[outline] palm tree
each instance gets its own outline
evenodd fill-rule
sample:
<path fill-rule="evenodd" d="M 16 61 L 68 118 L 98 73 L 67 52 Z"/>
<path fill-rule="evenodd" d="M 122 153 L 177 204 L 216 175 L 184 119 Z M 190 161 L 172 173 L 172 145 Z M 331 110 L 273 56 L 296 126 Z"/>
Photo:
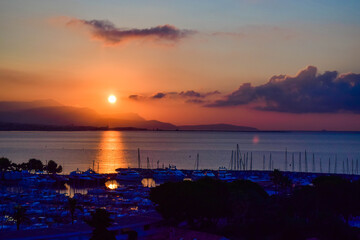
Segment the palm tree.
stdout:
<path fill-rule="evenodd" d="M 20 224 L 27 220 L 28 218 L 26 214 L 27 209 L 24 207 L 20 205 L 16 206 L 14 208 L 13 220 L 14 219 L 16 223 L 17 229 L 18 231 L 20 228 Z"/>
<path fill-rule="evenodd" d="M 115 234 L 107 229 L 112 223 L 113 221 L 110 217 L 110 213 L 104 209 L 96 209 L 96 211 L 91 213 L 92 218 L 88 220 L 84 220 L 89 226 L 93 228 L 92 236 L 89 240 L 114 240 L 116 239 Z"/>
<path fill-rule="evenodd" d="M 77 204 L 77 200 L 74 198 L 70 198 L 69 196 L 68 201 L 67 207 L 71 215 L 72 224 L 73 224 L 75 217 L 75 213 L 76 209 L 82 210 L 82 207 Z"/>

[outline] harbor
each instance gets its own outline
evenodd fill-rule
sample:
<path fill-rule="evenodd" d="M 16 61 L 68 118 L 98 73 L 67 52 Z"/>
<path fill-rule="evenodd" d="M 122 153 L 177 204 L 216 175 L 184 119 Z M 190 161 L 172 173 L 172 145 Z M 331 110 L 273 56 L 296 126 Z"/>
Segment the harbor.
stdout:
<path fill-rule="evenodd" d="M 21 229 L 39 229 L 53 227 L 57 227 L 71 223 L 72 219 L 68 208 L 69 197 L 76 199 L 76 203 L 79 207 L 76 211 L 75 223 L 81 223 L 83 219 L 90 216 L 90 212 L 97 208 L 103 208 L 110 212 L 116 223 L 125 217 L 140 216 L 155 212 L 155 206 L 149 199 L 149 190 L 165 182 L 188 181 L 195 181 L 207 177 L 229 182 L 241 179 L 257 183 L 264 188 L 269 195 L 275 194 L 276 189 L 270 177 L 272 171 L 247 170 L 228 170 L 223 167 L 216 170 L 196 170 L 177 169 L 174 165 L 166 168 L 153 169 L 129 168 L 116 169 L 116 174 L 99 174 L 91 169 L 84 172 L 77 170 L 67 175 L 39 173 L 30 173 L 26 171 L 18 172 L 8 171 L 4 173 L 4 179 L 1 183 L 0 197 L 2 201 L 0 205 L 1 219 L 1 231 L 11 231 L 16 230 L 15 220 L 11 218 L 13 208 L 20 205 L 27 209 L 29 219 L 22 224 Z M 294 172 L 289 171 L 282 173 L 292 181 L 293 187 L 311 185 L 314 178 L 321 176 L 336 175 L 354 182 L 359 179 L 360 175 Z M 9 177 L 11 175 L 16 175 L 17 179 Z"/>

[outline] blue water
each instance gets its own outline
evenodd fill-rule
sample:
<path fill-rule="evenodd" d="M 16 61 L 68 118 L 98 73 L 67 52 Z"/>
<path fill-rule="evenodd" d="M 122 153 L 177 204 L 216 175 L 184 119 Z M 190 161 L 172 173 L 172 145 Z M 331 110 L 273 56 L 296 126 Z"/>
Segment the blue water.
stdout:
<path fill-rule="evenodd" d="M 103 173 L 112 172 L 119 167 L 138 167 L 137 148 L 141 149 L 141 167 L 147 168 L 147 157 L 149 157 L 149 166 L 155 168 L 159 160 L 159 166 L 172 164 L 182 169 L 194 169 L 197 153 L 200 154 L 200 169 L 218 169 L 220 165 L 230 168 L 231 151 L 236 149 L 238 143 L 242 155 L 248 153 L 248 169 L 250 168 L 251 154 L 252 152 L 252 169 L 264 170 L 263 158 L 265 154 L 265 170 L 269 169 L 269 160 L 271 152 L 272 168 L 292 170 L 292 153 L 294 153 L 294 170 L 299 171 L 299 152 L 302 152 L 301 165 L 301 171 L 305 171 L 305 149 L 307 153 L 307 170 L 318 172 L 356 172 L 360 167 L 360 144 L 360 133 L 304 132 L 260 132 L 256 133 L 230 132 L 218 132 L 136 131 L 120 132 L 116 131 L 80 132 L 12 132 L 0 132 L 0 155 L 8 158 L 12 161 L 18 163 L 26 161 L 31 158 L 36 158 L 46 162 L 46 160 L 54 160 L 63 166 L 65 174 L 78 168 L 83 171 L 90 167 Z M 287 149 L 287 165 L 285 165 L 285 149 Z"/>

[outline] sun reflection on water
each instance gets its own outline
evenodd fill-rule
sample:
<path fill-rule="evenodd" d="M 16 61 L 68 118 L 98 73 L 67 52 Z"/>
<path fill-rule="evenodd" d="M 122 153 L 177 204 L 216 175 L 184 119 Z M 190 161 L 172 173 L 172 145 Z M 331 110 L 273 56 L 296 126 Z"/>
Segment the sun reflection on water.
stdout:
<path fill-rule="evenodd" d="M 127 167 L 126 162 L 123 151 L 123 133 L 118 131 L 104 131 L 102 134 L 101 141 L 99 147 L 99 152 L 98 152 L 95 166 L 95 170 L 101 173 L 114 173 L 116 168 L 122 168 Z"/>
<path fill-rule="evenodd" d="M 143 187 L 147 187 L 149 188 L 156 187 L 156 183 L 154 179 L 152 178 L 146 178 L 142 179 L 141 183 Z"/>
<path fill-rule="evenodd" d="M 119 185 L 117 181 L 115 180 L 109 180 L 111 181 L 107 181 L 105 184 L 106 187 L 111 190 L 117 189 Z"/>

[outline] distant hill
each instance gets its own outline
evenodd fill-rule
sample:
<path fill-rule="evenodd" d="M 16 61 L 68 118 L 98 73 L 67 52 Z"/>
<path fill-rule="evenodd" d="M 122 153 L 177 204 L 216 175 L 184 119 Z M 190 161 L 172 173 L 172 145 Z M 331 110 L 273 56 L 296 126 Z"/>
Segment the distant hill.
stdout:
<path fill-rule="evenodd" d="M 4 101 L 0 102 L 0 111 L 15 111 L 31 109 L 45 107 L 50 107 L 61 106 L 63 105 L 54 100 L 50 99 L 46 99 L 44 100 L 39 100 L 26 102 L 14 101 Z"/>
<path fill-rule="evenodd" d="M 255 128 L 225 124 L 199 125 L 177 126 L 172 124 L 154 120 L 147 120 L 134 113 L 124 113 L 113 115 L 101 115 L 92 109 L 76 107 L 66 106 L 52 100 L 40 100 L 29 102 L 0 102 L 0 130 L 88 130 L 99 130 L 110 129 L 138 130 L 142 129 L 153 130 L 163 130 L 220 131 L 258 131 Z"/>
<path fill-rule="evenodd" d="M 103 131 L 108 130 L 129 131 L 143 131 L 148 129 L 135 128 L 131 127 L 127 127 L 121 128 L 123 127 L 113 128 L 104 127 L 82 126 L 62 126 L 46 125 L 32 124 L 10 123 L 1 123 L 0 121 L 0 131 Z"/>
<path fill-rule="evenodd" d="M 258 131 L 258 129 L 250 127 L 233 125 L 229 124 L 211 124 L 209 125 L 190 125 L 178 126 L 179 131 L 180 130 L 195 131 Z"/>
<path fill-rule="evenodd" d="M 49 126 L 83 126 L 102 127 L 107 126 L 113 128 L 115 127 L 120 128 L 134 128 L 154 130 L 158 129 L 165 130 L 177 130 L 175 125 L 154 120 L 146 120 L 134 113 L 124 113 L 115 115 L 101 115 L 92 109 L 68 106 L 64 106 L 52 100 L 40 100 L 42 101 L 24 102 L 0 102 L 0 122 L 4 124 L 21 124 Z"/>
<path fill-rule="evenodd" d="M 56 106 L 52 107 L 44 107 L 28 109 L 23 110 L 7 111 L 0 111 L 0 121 L 8 123 L 38 124 L 43 125 L 80 125 L 95 126 L 104 125 L 99 122 L 101 116 L 94 111 L 90 109 L 64 106 Z"/>

